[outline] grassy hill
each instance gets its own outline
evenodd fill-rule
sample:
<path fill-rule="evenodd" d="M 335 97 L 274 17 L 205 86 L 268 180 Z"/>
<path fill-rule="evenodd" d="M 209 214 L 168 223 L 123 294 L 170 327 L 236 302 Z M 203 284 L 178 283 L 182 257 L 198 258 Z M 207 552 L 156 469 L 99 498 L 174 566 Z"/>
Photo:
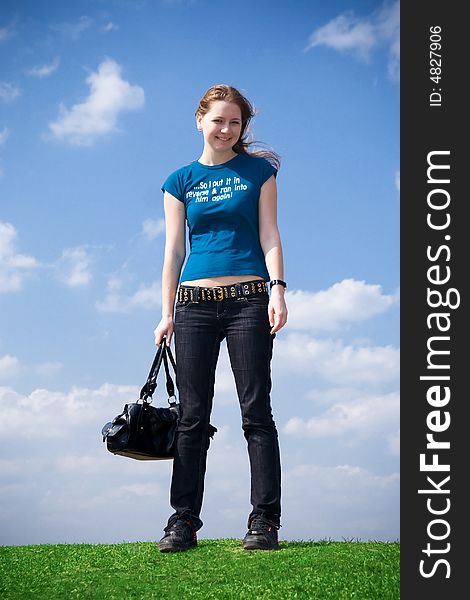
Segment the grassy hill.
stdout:
<path fill-rule="evenodd" d="M 160 553 L 155 543 L 147 542 L 109 545 L 93 544 L 10 546 L 0 547 L 0 599 L 107 599 L 111 600 L 144 599 L 212 599 L 255 600 L 259 599 L 364 600 L 399 600 L 399 544 L 380 542 L 280 542 L 281 549 L 273 552 L 243 550 L 238 539 L 202 540 L 198 541 L 198 547 L 182 553 Z"/>

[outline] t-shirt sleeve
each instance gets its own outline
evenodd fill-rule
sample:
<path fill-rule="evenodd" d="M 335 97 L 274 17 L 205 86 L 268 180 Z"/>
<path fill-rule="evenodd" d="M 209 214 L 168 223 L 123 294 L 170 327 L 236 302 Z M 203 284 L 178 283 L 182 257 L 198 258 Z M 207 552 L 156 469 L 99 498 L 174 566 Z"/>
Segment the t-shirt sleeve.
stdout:
<path fill-rule="evenodd" d="M 277 173 L 278 171 L 268 160 L 263 158 L 262 160 L 261 173 L 261 178 L 260 187 L 274 174 L 275 177 L 277 177 Z"/>
<path fill-rule="evenodd" d="M 183 188 L 181 180 L 180 172 L 177 170 L 170 174 L 161 186 L 161 190 L 164 192 L 166 191 L 182 202 L 184 202 L 184 197 Z"/>

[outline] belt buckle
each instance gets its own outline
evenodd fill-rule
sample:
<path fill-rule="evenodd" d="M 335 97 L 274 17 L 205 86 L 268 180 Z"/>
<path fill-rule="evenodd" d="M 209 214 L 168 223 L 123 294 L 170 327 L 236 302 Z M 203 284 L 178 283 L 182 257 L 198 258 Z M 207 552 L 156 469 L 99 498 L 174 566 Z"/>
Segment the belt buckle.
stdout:
<path fill-rule="evenodd" d="M 217 286 L 213 288 L 214 293 L 217 293 L 219 297 L 217 299 L 218 301 L 222 301 L 224 298 L 224 296 L 223 287 L 219 286 Z"/>

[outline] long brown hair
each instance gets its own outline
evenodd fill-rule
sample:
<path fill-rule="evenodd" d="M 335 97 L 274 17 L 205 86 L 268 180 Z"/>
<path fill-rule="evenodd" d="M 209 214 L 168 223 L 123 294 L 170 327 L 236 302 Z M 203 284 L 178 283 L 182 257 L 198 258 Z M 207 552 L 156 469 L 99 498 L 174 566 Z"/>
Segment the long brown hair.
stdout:
<path fill-rule="evenodd" d="M 253 144 L 258 144 L 261 142 L 248 141 L 248 136 L 250 133 L 249 126 L 252 119 L 257 113 L 250 101 L 235 88 L 226 84 L 216 84 L 208 89 L 200 101 L 195 116 L 203 116 L 210 110 L 212 102 L 220 100 L 234 103 L 240 108 L 242 121 L 240 137 L 236 144 L 233 147 L 233 151 L 238 154 L 242 154 L 254 156 L 260 156 L 270 161 L 276 169 L 280 169 L 280 156 L 272 150 L 265 150 L 261 149 L 253 151 L 248 151 L 249 146 Z"/>

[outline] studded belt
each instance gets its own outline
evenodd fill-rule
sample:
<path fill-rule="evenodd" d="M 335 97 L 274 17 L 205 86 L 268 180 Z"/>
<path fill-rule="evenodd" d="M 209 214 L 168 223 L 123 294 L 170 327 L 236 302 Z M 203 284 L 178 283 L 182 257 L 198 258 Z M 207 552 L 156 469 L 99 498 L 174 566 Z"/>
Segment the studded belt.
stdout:
<path fill-rule="evenodd" d="M 265 281 L 259 280 L 251 280 L 253 281 L 240 282 L 225 286 L 208 287 L 190 286 L 180 286 L 178 291 L 177 298 L 180 303 L 192 301 L 194 302 L 205 301 L 220 301 L 228 299 L 234 299 L 251 295 L 268 294 L 268 285 Z"/>

